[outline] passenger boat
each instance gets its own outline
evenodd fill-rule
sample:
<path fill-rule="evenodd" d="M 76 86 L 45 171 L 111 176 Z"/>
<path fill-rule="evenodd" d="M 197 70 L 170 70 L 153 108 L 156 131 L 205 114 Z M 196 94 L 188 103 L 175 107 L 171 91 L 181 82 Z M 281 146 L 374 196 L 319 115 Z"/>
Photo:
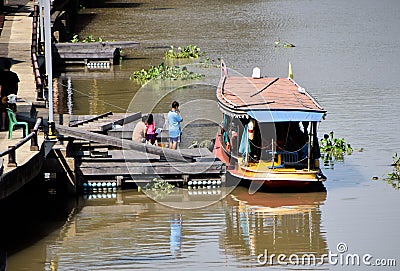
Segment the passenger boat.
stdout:
<path fill-rule="evenodd" d="M 326 112 L 316 100 L 302 87 L 293 80 L 291 65 L 289 63 L 289 74 L 287 78 L 262 77 L 259 67 L 254 69 L 252 77 L 234 76 L 228 76 L 226 65 L 222 63 L 221 77 L 216 94 L 219 107 L 223 114 L 223 119 L 215 139 L 214 154 L 227 165 L 227 172 L 245 182 L 259 187 L 280 188 L 323 187 L 322 182 L 326 180 L 319 167 L 320 152 L 317 135 L 317 126 L 325 116 Z"/>

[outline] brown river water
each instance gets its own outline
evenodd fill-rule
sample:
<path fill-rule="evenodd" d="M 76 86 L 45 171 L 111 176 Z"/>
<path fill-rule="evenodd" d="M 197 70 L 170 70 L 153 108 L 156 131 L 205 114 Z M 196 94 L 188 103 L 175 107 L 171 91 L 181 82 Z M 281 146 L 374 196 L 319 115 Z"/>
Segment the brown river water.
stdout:
<path fill-rule="evenodd" d="M 148 198 L 145 194 L 130 190 L 83 196 L 72 200 L 51 196 L 38 197 L 40 192 L 23 191 L 16 207 L 11 204 L 4 207 L 9 210 L 2 220 L 3 249 L 7 252 L 8 270 L 267 270 L 397 270 L 400 263 L 399 251 L 400 231 L 399 191 L 384 181 L 385 176 L 392 171 L 393 153 L 400 152 L 399 126 L 400 98 L 398 83 L 400 68 L 400 3 L 396 0 L 313 0 L 187 1 L 171 0 L 159 1 L 147 0 L 139 1 L 108 1 L 100 8 L 86 8 L 78 19 L 80 36 L 100 36 L 108 40 L 132 40 L 140 42 L 140 47 L 124 50 L 125 59 L 109 72 L 74 70 L 68 71 L 60 78 L 64 86 L 57 110 L 77 114 L 99 114 L 107 111 L 122 112 L 165 112 L 173 99 L 180 101 L 186 124 L 205 121 L 220 122 L 220 116 L 214 97 L 219 75 L 219 68 L 206 68 L 196 65 L 187 65 L 208 75 L 203 81 L 187 82 L 152 82 L 142 88 L 128 77 L 133 71 L 161 63 L 164 51 L 171 45 L 197 45 L 212 59 L 224 58 L 231 74 L 251 75 L 252 67 L 259 66 L 264 76 L 287 76 L 289 60 L 293 64 L 294 79 L 311 93 L 329 113 L 319 127 L 319 136 L 333 130 L 337 137 L 343 137 L 355 150 L 353 155 L 322 169 L 328 178 L 325 185 L 328 192 L 279 194 L 259 192 L 249 197 L 246 188 L 221 188 L 180 191 L 170 196 L 187 204 L 187 208 L 172 208 Z M 187 126 L 183 146 L 191 145 L 192 140 L 210 139 L 216 131 L 216 127 L 200 125 L 194 129 Z M 279 40 L 294 43 L 294 48 L 275 47 L 274 42 Z M 71 78 L 72 96 L 67 97 L 67 78 Z M 188 208 L 199 201 L 202 208 Z"/>

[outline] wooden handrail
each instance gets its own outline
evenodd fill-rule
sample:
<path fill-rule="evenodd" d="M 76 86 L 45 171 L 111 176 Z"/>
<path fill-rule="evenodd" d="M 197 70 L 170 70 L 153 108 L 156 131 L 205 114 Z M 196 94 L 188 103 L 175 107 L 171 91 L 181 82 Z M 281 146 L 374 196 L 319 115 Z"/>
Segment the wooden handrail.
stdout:
<path fill-rule="evenodd" d="M 0 153 L 0 157 L 2 157 L 9 154 L 17 149 L 36 136 L 42 121 L 42 118 L 37 118 L 35 125 L 31 133 L 29 134 L 24 138 L 13 146 L 11 146 L 6 150 Z"/>

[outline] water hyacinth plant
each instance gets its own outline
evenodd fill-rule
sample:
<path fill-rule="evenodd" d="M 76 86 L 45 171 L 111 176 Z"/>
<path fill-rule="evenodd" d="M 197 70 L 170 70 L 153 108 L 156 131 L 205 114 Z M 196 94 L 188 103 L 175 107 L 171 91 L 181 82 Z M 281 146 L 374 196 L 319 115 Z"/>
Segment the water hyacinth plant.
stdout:
<path fill-rule="evenodd" d="M 350 144 L 346 143 L 344 139 L 345 138 L 334 138 L 334 133 L 332 130 L 329 134 L 325 134 L 323 139 L 320 140 L 320 149 L 324 163 L 325 165 L 329 164 L 333 161 L 343 161 L 344 159 L 344 154 L 351 155 L 353 151 L 353 149 Z"/>
<path fill-rule="evenodd" d="M 392 185 L 395 189 L 399 189 L 400 187 L 400 155 L 399 157 L 397 153 L 394 153 L 393 156 L 394 162 L 392 163 L 393 169 L 393 171 L 392 172 L 387 174 L 387 182 Z"/>
<path fill-rule="evenodd" d="M 170 66 L 162 63 L 157 66 L 151 66 L 148 70 L 143 69 L 135 72 L 129 78 L 135 80 L 142 85 L 149 81 L 153 79 L 166 79 L 175 80 L 179 79 L 181 80 L 200 79 L 204 77 L 204 75 L 191 72 L 185 67 L 174 66 Z"/>
<path fill-rule="evenodd" d="M 171 58 L 177 59 L 190 58 L 198 58 L 203 55 L 206 53 L 200 53 L 201 49 L 198 47 L 194 45 L 188 45 L 184 47 L 179 47 L 175 48 L 175 47 L 171 45 L 169 51 L 168 49 L 165 53 L 165 57 L 166 59 Z"/>
<path fill-rule="evenodd" d="M 96 40 L 93 36 L 94 35 L 90 35 L 85 38 L 81 40 L 80 40 L 78 35 L 74 35 L 71 41 L 73 43 L 84 42 L 82 43 L 97 42 L 101 42 L 104 40 L 100 37 L 99 36 Z"/>
<path fill-rule="evenodd" d="M 146 192 L 150 194 L 155 199 L 161 199 L 165 197 L 167 195 L 173 192 L 175 188 L 175 186 L 162 179 L 158 180 L 159 179 L 155 178 L 152 180 L 153 181 L 148 183 L 145 187 Z"/>

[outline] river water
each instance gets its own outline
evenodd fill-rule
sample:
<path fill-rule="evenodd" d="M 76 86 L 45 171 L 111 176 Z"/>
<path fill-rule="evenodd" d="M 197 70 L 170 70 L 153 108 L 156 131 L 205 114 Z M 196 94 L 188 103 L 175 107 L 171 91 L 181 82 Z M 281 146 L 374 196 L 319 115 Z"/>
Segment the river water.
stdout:
<path fill-rule="evenodd" d="M 342 161 L 323 169 L 326 176 L 327 193 L 273 194 L 259 192 L 249 197 L 245 188 L 239 187 L 231 193 L 225 189 L 187 191 L 179 197 L 189 202 L 209 201 L 216 202 L 203 208 L 180 209 L 164 206 L 135 191 L 112 192 L 102 195 L 89 195 L 60 206 L 62 211 L 40 212 L 40 223 L 30 215 L 23 223 L 46 224 L 31 242 L 9 251 L 8 270 L 178 270 L 244 270 L 257 269 L 336 270 L 343 269 L 398 270 L 394 267 L 377 265 L 393 265 L 392 258 L 400 265 L 398 242 L 400 238 L 399 191 L 383 180 L 387 173 L 391 172 L 392 154 L 400 151 L 399 126 L 400 98 L 397 80 L 400 68 L 400 3 L 395 0 L 365 0 L 209 1 L 127 1 L 109 1 L 101 8 L 86 8 L 79 20 L 80 36 L 94 35 L 109 40 L 135 40 L 141 43 L 139 48 L 124 51 L 125 59 L 110 72 L 93 71 L 83 77 L 81 71 L 68 71 L 63 79 L 71 77 L 73 91 L 71 111 L 76 114 L 97 114 L 111 110 L 115 112 L 138 111 L 165 112 L 172 100 L 177 99 L 182 103 L 182 113 L 193 121 L 204 120 L 219 121 L 220 114 L 215 109 L 214 93 L 219 74 L 216 68 L 204 69 L 208 76 L 203 82 L 154 82 L 142 88 L 128 77 L 133 71 L 161 63 L 167 46 L 194 44 L 203 49 L 211 59 L 223 58 L 231 73 L 250 75 L 253 67 L 260 67 L 263 75 L 286 76 L 289 60 L 293 66 L 295 80 L 312 93 L 328 112 L 326 120 L 319 127 L 320 137 L 331 130 L 351 144 L 356 151 Z M 265 255 L 282 254 L 295 262 L 296 254 L 299 258 L 308 253 L 323 261 L 321 265 L 282 265 L 277 262 L 277 256 L 264 265 Z M 279 40 L 294 43 L 294 48 L 275 47 L 274 42 Z M 68 111 L 66 103 L 61 101 L 60 110 Z M 211 130 L 197 135 L 207 138 Z M 183 143 L 190 144 L 192 137 Z M 361 260 L 357 266 L 356 255 Z"/>

